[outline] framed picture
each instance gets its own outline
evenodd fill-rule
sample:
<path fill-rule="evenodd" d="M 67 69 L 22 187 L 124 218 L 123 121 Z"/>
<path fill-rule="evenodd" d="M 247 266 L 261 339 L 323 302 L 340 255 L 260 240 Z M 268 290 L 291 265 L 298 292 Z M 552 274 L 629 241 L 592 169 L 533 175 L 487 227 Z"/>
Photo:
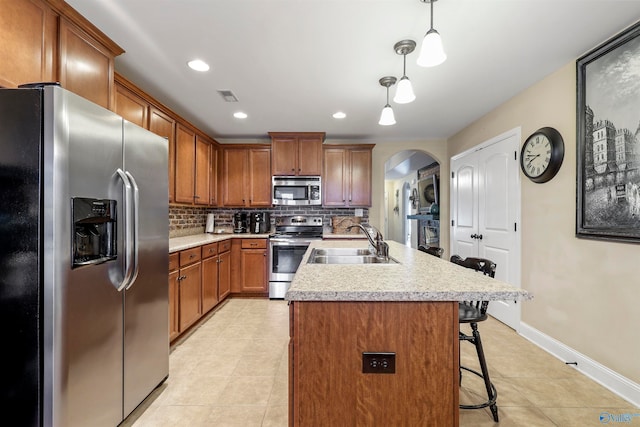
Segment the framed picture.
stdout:
<path fill-rule="evenodd" d="M 576 232 L 577 237 L 635 242 L 640 242 L 640 22 L 577 60 L 577 199 Z"/>

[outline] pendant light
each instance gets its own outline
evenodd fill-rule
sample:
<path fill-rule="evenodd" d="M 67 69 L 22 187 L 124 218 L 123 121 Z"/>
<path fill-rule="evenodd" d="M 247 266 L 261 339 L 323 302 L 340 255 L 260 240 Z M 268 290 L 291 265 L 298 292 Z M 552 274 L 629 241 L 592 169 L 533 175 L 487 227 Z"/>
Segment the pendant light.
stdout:
<path fill-rule="evenodd" d="M 393 125 L 396 123 L 393 111 L 389 103 L 389 87 L 395 84 L 397 79 L 392 76 L 387 76 L 380 79 L 379 82 L 382 86 L 386 87 L 387 102 L 383 109 L 380 117 L 379 124 L 384 126 Z"/>
<path fill-rule="evenodd" d="M 403 40 L 398 42 L 393 46 L 396 53 L 403 56 L 403 75 L 399 81 L 394 99 L 393 99 L 395 103 L 401 104 L 410 103 L 416 99 L 411 82 L 406 75 L 406 55 L 414 51 L 416 44 L 413 40 Z"/>
<path fill-rule="evenodd" d="M 425 3 L 430 3 L 431 7 L 431 26 L 429 30 L 426 34 L 423 40 L 419 56 L 417 62 L 418 65 L 424 67 L 429 67 L 436 66 L 444 62 L 447 57 L 444 51 L 440 34 L 433 27 L 433 3 L 438 0 L 419 0 Z"/>

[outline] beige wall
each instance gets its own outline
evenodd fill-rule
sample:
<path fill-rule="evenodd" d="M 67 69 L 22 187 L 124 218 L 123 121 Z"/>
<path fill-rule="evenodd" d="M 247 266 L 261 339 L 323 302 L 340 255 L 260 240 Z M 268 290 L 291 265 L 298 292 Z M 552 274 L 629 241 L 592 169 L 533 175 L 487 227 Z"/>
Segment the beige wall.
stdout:
<path fill-rule="evenodd" d="M 637 304 L 640 299 L 640 245 L 578 239 L 575 234 L 576 166 L 576 90 L 575 63 L 572 62 L 513 98 L 449 139 L 448 146 L 450 157 L 515 127 L 521 127 L 523 140 L 538 128 L 546 126 L 554 127 L 562 134 L 565 144 L 565 159 L 557 176 L 546 184 L 534 184 L 522 175 L 521 197 L 522 275 L 522 287 L 534 294 L 534 300 L 523 303 L 522 321 L 635 382 L 640 384 L 640 365 L 637 360 L 640 353 L 640 311 Z M 443 165 L 450 166 L 447 160 Z"/>

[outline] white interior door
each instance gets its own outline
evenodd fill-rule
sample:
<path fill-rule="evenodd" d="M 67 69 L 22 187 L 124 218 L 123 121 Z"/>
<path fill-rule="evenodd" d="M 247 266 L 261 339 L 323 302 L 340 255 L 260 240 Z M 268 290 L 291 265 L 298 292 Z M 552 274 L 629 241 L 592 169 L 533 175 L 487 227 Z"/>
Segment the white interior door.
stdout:
<path fill-rule="evenodd" d="M 518 161 L 517 156 L 520 139 L 520 129 L 514 129 L 452 159 L 451 209 L 452 225 L 451 254 L 457 254 L 464 258 L 472 256 L 490 259 L 497 264 L 496 278 L 520 288 L 520 241 L 519 237 L 520 193 Z M 520 307 L 516 301 L 494 301 L 489 306 L 489 314 L 517 330 L 520 320 Z"/>

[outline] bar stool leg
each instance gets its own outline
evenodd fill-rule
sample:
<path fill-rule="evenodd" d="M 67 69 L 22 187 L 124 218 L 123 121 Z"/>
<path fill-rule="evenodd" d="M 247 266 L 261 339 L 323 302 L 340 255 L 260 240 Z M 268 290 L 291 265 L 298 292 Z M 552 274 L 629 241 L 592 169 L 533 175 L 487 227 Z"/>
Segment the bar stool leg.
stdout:
<path fill-rule="evenodd" d="M 497 393 L 493 391 L 495 390 L 491 383 L 487 366 L 480 335 L 476 323 L 471 323 L 472 332 L 474 339 L 474 345 L 475 345 L 478 358 L 487 393 L 489 405 L 491 411 L 495 422 L 499 422 L 498 415 L 498 409 L 496 403 Z"/>

